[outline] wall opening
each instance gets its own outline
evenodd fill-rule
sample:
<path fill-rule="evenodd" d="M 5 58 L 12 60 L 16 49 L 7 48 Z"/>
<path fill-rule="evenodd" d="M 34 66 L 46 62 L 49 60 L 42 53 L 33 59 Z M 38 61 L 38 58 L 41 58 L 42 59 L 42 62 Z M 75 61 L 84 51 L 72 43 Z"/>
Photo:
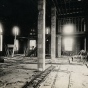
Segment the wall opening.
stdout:
<path fill-rule="evenodd" d="M 30 40 L 30 50 L 33 50 L 36 46 L 36 40 Z"/>
<path fill-rule="evenodd" d="M 2 35 L 0 35 L 0 51 L 2 51 Z"/>
<path fill-rule="evenodd" d="M 19 41 L 17 39 L 15 42 L 15 51 L 18 51 L 19 49 Z"/>
<path fill-rule="evenodd" d="M 64 39 L 64 50 L 67 51 L 73 51 L 73 38 L 69 37 L 65 38 Z"/>

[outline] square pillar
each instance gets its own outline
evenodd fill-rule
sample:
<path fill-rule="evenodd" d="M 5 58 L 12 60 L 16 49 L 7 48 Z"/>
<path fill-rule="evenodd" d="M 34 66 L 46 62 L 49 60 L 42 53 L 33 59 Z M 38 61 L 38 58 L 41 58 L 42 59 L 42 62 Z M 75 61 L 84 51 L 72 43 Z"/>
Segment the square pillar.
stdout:
<path fill-rule="evenodd" d="M 38 0 L 38 13 L 39 11 L 38 16 L 38 52 L 37 50 L 38 56 L 38 70 L 40 71 L 44 71 L 45 69 L 45 0 Z"/>
<path fill-rule="evenodd" d="M 58 41 L 57 39 L 58 43 L 58 57 L 61 57 L 61 35 L 58 35 Z"/>
<path fill-rule="evenodd" d="M 56 7 L 52 7 L 51 10 L 51 59 L 54 59 L 56 56 Z"/>

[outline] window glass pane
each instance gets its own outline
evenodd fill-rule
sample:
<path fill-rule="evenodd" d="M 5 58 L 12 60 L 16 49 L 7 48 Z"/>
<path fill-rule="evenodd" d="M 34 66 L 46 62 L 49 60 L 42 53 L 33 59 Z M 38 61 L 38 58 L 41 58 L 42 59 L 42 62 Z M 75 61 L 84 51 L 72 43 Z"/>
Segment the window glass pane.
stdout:
<path fill-rule="evenodd" d="M 33 50 L 36 46 L 36 40 L 30 40 L 30 50 Z"/>
<path fill-rule="evenodd" d="M 71 38 L 65 38 L 64 41 L 65 51 L 72 51 L 73 43 L 73 39 Z"/>
<path fill-rule="evenodd" d="M 15 42 L 15 51 L 18 51 L 19 49 L 19 43 L 17 39 Z"/>
<path fill-rule="evenodd" d="M 0 51 L 2 51 L 2 35 L 0 35 Z"/>

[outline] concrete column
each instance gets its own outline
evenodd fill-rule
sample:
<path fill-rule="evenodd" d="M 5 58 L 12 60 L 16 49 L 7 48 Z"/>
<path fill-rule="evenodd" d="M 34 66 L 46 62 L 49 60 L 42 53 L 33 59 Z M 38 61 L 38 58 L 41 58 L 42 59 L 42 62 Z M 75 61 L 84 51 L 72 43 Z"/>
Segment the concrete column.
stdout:
<path fill-rule="evenodd" d="M 61 35 L 58 35 L 58 57 L 61 57 Z"/>
<path fill-rule="evenodd" d="M 45 5 L 46 1 L 45 3 L 46 0 L 38 0 L 38 12 L 39 10 L 38 17 L 38 52 L 37 50 L 38 56 L 38 70 L 40 71 L 44 71 L 45 69 Z"/>
<path fill-rule="evenodd" d="M 56 56 L 56 7 L 52 7 L 51 10 L 51 59 L 54 59 Z"/>

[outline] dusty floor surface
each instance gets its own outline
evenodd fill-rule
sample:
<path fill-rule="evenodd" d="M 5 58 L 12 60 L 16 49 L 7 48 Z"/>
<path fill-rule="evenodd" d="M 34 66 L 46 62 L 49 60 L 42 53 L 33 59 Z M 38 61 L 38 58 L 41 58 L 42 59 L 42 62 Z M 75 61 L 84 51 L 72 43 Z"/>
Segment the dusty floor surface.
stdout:
<path fill-rule="evenodd" d="M 28 80 L 28 82 L 36 75 L 40 73 L 41 72 L 37 71 L 37 58 L 34 58 L 30 57 L 32 58 L 28 57 L 22 57 L 16 56 L 18 57 L 10 58 L 11 57 L 3 59 L 5 60 L 5 63 L 0 63 L 0 88 L 21 88 Z M 49 66 L 47 63 L 46 68 L 50 66 L 50 64 Z"/>
<path fill-rule="evenodd" d="M 84 65 L 83 62 L 80 62 L 80 60 L 74 60 L 72 63 L 71 59 L 72 58 L 69 59 L 70 63 L 68 64 L 67 65 L 65 60 L 65 64 L 60 64 L 56 65 L 55 69 L 52 71 L 43 83 L 40 84 L 42 85 L 38 88 L 88 88 L 88 69 L 86 65 L 85 64 L 87 64 L 88 62 L 86 62 Z M 64 63 L 64 60 L 63 61 Z"/>
<path fill-rule="evenodd" d="M 40 88 L 88 88 L 88 70 L 86 65 L 81 62 L 81 63 L 76 61 L 72 62 L 71 61 L 68 57 L 64 58 L 65 57 L 57 59 L 59 58 L 51 60 L 50 59 L 46 59 L 46 68 L 50 66 L 52 62 L 54 63 L 51 65 L 55 65 L 56 66 L 54 70 L 50 73 L 44 82 L 42 83 L 41 84 Z M 37 58 L 23 57 L 21 57 L 17 56 L 19 57 L 9 58 L 5 58 L 5 63 L 0 63 L 0 88 L 22 88 L 23 84 L 24 86 L 27 81 L 29 82 L 35 75 L 36 75 L 40 73 L 41 72 L 37 71 Z"/>
<path fill-rule="evenodd" d="M 88 70 L 85 65 L 58 65 L 55 69 L 55 70 L 51 72 L 45 81 L 41 84 L 40 88 L 88 88 Z"/>

